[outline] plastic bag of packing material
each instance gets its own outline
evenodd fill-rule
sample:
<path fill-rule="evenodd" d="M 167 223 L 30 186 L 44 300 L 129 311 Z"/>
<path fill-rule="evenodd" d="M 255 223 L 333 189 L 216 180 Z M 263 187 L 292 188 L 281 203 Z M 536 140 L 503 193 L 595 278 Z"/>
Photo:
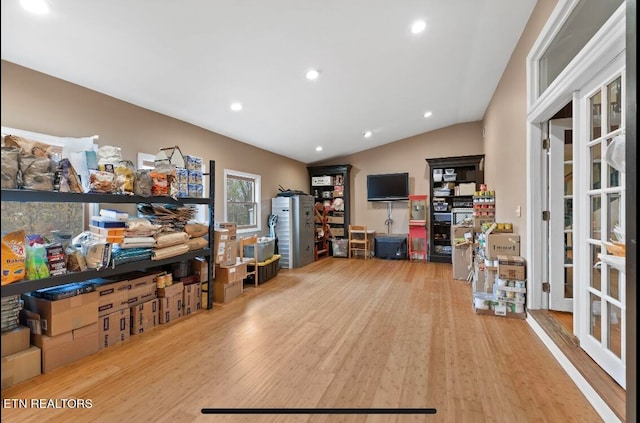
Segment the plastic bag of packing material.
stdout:
<path fill-rule="evenodd" d="M 4 285 L 24 279 L 26 274 L 25 269 L 26 258 L 25 239 L 25 230 L 19 230 L 7 234 L 2 237 L 1 248 L 1 258 L 2 262 L 1 273 L 1 284 Z"/>

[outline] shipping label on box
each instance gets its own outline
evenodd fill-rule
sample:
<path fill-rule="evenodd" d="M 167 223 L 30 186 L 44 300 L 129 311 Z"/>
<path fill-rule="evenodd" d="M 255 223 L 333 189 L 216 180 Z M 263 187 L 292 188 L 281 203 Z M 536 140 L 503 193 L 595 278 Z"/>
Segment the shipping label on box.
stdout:
<path fill-rule="evenodd" d="M 526 270 L 525 259 L 520 256 L 497 255 L 498 263 L 498 274 L 500 278 L 506 280 L 518 280 L 522 281 L 526 279 Z"/>
<path fill-rule="evenodd" d="M 489 233 L 487 236 L 487 242 L 485 251 L 488 258 L 492 260 L 497 260 L 498 255 L 503 255 L 520 256 L 520 236 L 510 233 Z"/>
<path fill-rule="evenodd" d="M 132 335 L 142 333 L 151 329 L 159 325 L 159 302 L 158 298 L 153 300 L 142 303 L 130 308 L 130 332 Z"/>
<path fill-rule="evenodd" d="M 99 318 L 98 327 L 99 331 L 98 335 L 99 339 L 99 348 L 102 349 L 116 344 L 129 338 L 130 334 L 130 309 L 127 308 Z"/>

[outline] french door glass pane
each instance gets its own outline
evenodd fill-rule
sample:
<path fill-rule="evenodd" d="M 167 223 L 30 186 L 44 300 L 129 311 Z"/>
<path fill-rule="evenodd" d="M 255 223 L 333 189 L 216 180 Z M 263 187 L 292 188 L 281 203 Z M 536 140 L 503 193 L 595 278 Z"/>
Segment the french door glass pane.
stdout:
<path fill-rule="evenodd" d="M 620 281 L 620 273 L 615 267 L 611 266 L 607 266 L 608 270 L 608 274 L 609 284 L 608 294 L 615 299 L 620 300 L 620 293 L 619 289 Z"/>
<path fill-rule="evenodd" d="M 591 171 L 591 189 L 599 189 L 602 187 L 601 180 L 601 156 L 601 147 L 600 142 L 596 144 L 591 146 L 590 149 Z"/>
<path fill-rule="evenodd" d="M 601 238 L 601 194 L 591 195 L 591 201 L 590 199 L 591 207 L 591 235 L 590 233 L 592 239 L 600 240 Z"/>
<path fill-rule="evenodd" d="M 622 317 L 620 308 L 614 305 L 609 303 L 608 305 L 610 310 L 609 315 L 609 341 L 608 343 L 610 351 L 616 355 L 617 357 L 621 358 L 622 345 L 621 324 Z"/>
<path fill-rule="evenodd" d="M 565 287 L 564 294 L 565 298 L 573 298 L 573 267 L 565 267 Z"/>
<path fill-rule="evenodd" d="M 617 240 L 614 232 L 614 228 L 621 223 L 621 217 L 624 212 L 622 209 L 621 194 L 619 193 L 608 193 L 606 196 L 607 200 L 608 212 L 607 231 L 609 240 Z"/>
<path fill-rule="evenodd" d="M 608 179 L 609 187 L 619 187 L 621 184 L 620 176 L 620 172 L 614 168 L 608 165 L 607 164 L 608 174 Z M 608 138 L 607 141 L 607 146 L 608 146 L 612 143 L 613 139 L 614 138 Z"/>
<path fill-rule="evenodd" d="M 600 260 L 597 255 L 602 251 L 600 245 L 590 244 L 591 254 L 591 265 L 590 267 L 591 271 L 591 275 L 590 286 L 599 291 L 601 290 L 601 271 L 599 266 L 596 267 L 596 265 Z"/>
<path fill-rule="evenodd" d="M 608 121 L 607 128 L 607 132 L 610 132 L 620 128 L 621 120 L 621 77 L 619 77 L 607 86 Z"/>
<path fill-rule="evenodd" d="M 601 131 L 602 101 L 600 91 L 597 94 L 590 98 L 590 136 L 589 140 L 592 141 L 600 137 L 601 135 Z"/>
<path fill-rule="evenodd" d="M 601 341 L 601 310 L 602 306 L 600 297 L 591 293 L 590 296 L 591 323 L 590 326 L 590 335 L 594 336 L 597 340 Z"/>
<path fill-rule="evenodd" d="M 564 191 L 565 195 L 572 195 L 573 193 L 573 164 L 570 162 L 564 164 Z"/>

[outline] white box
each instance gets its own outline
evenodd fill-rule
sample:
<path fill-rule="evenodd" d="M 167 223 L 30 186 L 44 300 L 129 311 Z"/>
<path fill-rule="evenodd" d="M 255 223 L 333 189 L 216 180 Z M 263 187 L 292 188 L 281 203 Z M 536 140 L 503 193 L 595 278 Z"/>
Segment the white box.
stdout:
<path fill-rule="evenodd" d="M 312 185 L 315 186 L 330 186 L 334 185 L 334 177 L 332 176 L 315 176 L 317 177 L 312 177 Z"/>

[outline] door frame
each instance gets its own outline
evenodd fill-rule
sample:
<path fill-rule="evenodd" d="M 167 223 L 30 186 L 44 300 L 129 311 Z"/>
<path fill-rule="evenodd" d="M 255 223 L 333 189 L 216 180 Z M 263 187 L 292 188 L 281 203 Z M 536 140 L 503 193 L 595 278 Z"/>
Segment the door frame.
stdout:
<path fill-rule="evenodd" d="M 532 310 L 548 309 L 549 298 L 543 289 L 546 276 L 543 272 L 545 229 L 542 217 L 544 188 L 539 176 L 544 170 L 544 164 L 542 158 L 543 150 L 540 143 L 543 135 L 541 123 L 550 120 L 556 112 L 569 102 L 574 101 L 573 117 L 578 116 L 576 91 L 583 87 L 598 74 L 620 54 L 626 53 L 626 3 L 623 3 L 577 55 L 571 61 L 552 83 L 539 96 L 539 61 L 580 0 L 560 0 L 528 54 L 526 62 L 527 79 L 526 172 L 527 199 L 526 230 L 527 236 L 526 247 L 528 264 L 527 269 L 527 307 Z M 618 421 L 617 417 L 591 385 L 578 371 L 530 314 L 526 320 L 581 391 L 605 421 Z M 579 319 L 574 319 L 574 333 L 580 333 L 577 326 Z M 574 291 L 574 313 L 579 302 Z M 574 140 L 580 136 L 574 131 Z"/>

